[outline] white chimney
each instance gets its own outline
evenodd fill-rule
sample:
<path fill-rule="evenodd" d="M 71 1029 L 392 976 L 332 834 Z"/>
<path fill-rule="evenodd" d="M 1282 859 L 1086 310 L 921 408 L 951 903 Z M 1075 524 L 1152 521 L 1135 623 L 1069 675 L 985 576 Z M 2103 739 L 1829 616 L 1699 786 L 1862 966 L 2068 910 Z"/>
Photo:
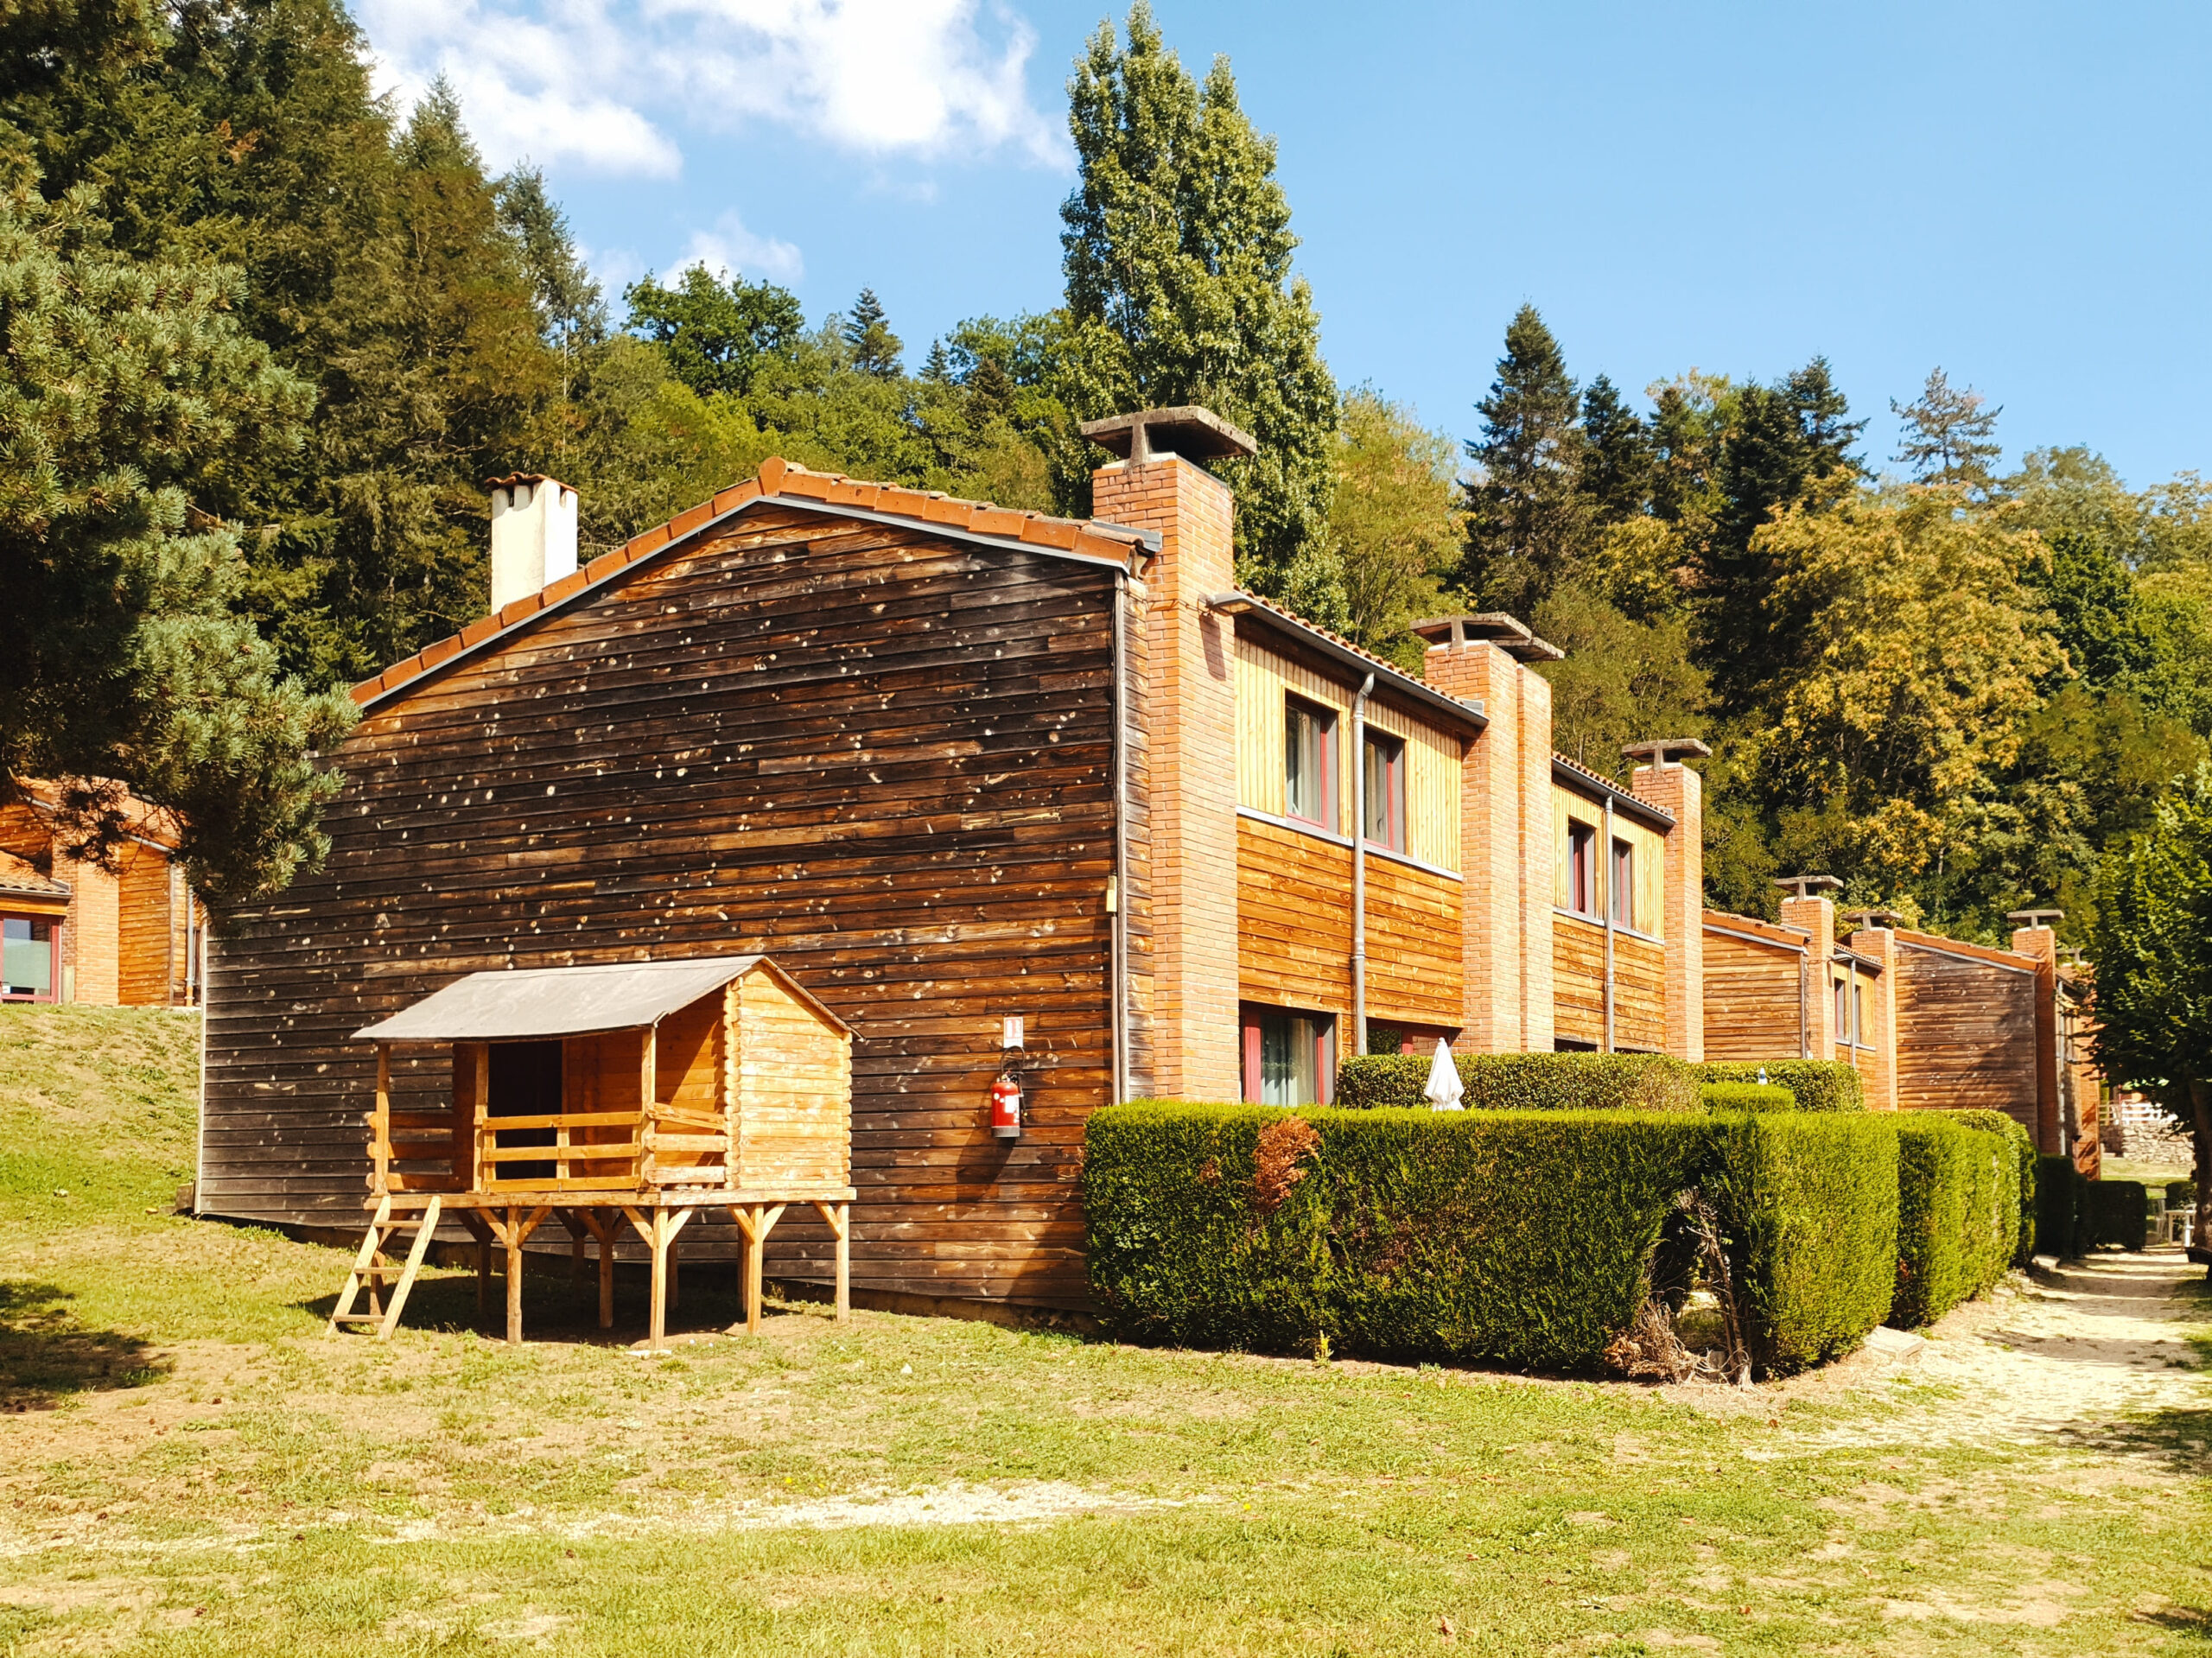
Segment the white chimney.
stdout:
<path fill-rule="evenodd" d="M 575 489 L 545 475 L 519 473 L 491 481 L 491 610 L 495 613 L 516 599 L 537 593 L 547 585 L 576 570 L 578 562 L 578 497 Z"/>

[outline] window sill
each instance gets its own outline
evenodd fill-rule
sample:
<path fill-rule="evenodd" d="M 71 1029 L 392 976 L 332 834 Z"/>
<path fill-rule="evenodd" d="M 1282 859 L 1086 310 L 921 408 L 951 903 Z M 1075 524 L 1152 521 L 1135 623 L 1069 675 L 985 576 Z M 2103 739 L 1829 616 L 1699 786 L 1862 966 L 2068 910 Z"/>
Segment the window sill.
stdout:
<path fill-rule="evenodd" d="M 1351 837 L 1332 832 L 1306 820 L 1281 816 L 1240 805 L 1236 810 L 1238 816 L 1309 836 L 1349 850 L 1354 846 Z M 1425 861 L 1407 853 L 1393 850 L 1370 841 L 1363 843 L 1368 854 L 1399 863 L 1457 882 L 1462 879 L 1459 872 Z"/>
<path fill-rule="evenodd" d="M 1599 931 L 1604 931 L 1606 924 L 1603 918 L 1556 905 L 1553 908 L 1555 917 L 1576 920 Z M 1650 934 L 1626 925 L 1614 924 L 1612 930 L 1617 935 L 1662 947 L 1666 942 L 1662 937 Z"/>

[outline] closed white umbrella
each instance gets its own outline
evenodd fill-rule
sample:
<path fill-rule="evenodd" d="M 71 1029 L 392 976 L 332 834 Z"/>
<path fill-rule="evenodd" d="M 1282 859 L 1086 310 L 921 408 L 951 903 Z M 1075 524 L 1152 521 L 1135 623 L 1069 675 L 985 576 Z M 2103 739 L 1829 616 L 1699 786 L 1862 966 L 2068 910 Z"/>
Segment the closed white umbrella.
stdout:
<path fill-rule="evenodd" d="M 1424 1091 L 1434 1111 L 1463 1110 L 1464 1087 L 1446 1042 L 1440 1038 Z"/>

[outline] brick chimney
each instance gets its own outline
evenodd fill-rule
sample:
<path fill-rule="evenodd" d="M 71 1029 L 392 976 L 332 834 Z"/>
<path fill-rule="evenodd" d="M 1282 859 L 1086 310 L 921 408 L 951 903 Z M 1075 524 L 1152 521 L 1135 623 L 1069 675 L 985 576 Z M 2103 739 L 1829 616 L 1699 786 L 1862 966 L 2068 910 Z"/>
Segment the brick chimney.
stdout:
<path fill-rule="evenodd" d="M 2056 982 L 2057 950 L 2055 924 L 2064 917 L 2063 910 L 2049 909 L 2008 912 L 2006 918 L 2015 924 L 2010 943 L 2012 951 L 2036 962 L 2035 1051 L 2037 1095 L 2036 1134 L 2039 1153 L 2052 1155 L 2070 1154 L 2083 1161 L 2083 1148 L 2077 1144 L 2080 1121 L 2069 1121 L 2063 1109 L 2060 1084 L 2061 1063 Z"/>
<path fill-rule="evenodd" d="M 1775 885 L 1791 895 L 1783 899 L 1779 906 L 1782 923 L 1808 934 L 1802 989 L 1808 1058 L 1823 1061 L 1834 1059 L 1837 1036 L 1832 977 L 1836 933 L 1834 904 L 1829 893 L 1841 889 L 1842 881 L 1830 875 L 1806 875 L 1779 879 Z"/>
<path fill-rule="evenodd" d="M 1413 628 L 1428 645 L 1423 671 L 1427 683 L 1451 696 L 1480 701 L 1489 723 L 1461 767 L 1464 1007 L 1459 1050 L 1471 1052 L 1549 1051 L 1554 1045 L 1552 734 L 1550 685 L 1529 664 L 1564 655 L 1510 616 L 1487 613 L 1431 619 Z"/>
<path fill-rule="evenodd" d="M 491 495 L 491 611 L 495 613 L 511 600 L 537 593 L 553 581 L 575 572 L 578 565 L 578 499 L 575 490 L 546 475 L 518 473 L 487 481 Z"/>
<path fill-rule="evenodd" d="M 1667 739 L 1628 745 L 1624 755 L 1647 762 L 1632 771 L 1630 791 L 1637 797 L 1670 814 L 1676 824 L 1664 842 L 1665 1043 L 1668 1054 L 1696 1063 L 1704 1060 L 1702 846 L 1701 777 L 1680 763 L 1683 758 L 1708 758 L 1710 748 L 1696 739 Z"/>
<path fill-rule="evenodd" d="M 1131 1089 L 1167 1097 L 1231 1101 L 1241 1096 L 1236 855 L 1236 762 L 1233 622 L 1206 609 L 1205 599 L 1234 588 L 1233 494 L 1199 462 L 1255 452 L 1252 438 L 1204 409 L 1188 406 L 1147 410 L 1084 423 L 1082 435 L 1117 457 L 1093 473 L 1091 509 L 1096 518 L 1160 533 L 1163 547 L 1142 581 L 1141 670 L 1135 689 L 1147 738 L 1141 759 L 1149 795 L 1152 1075 L 1136 1064 Z"/>

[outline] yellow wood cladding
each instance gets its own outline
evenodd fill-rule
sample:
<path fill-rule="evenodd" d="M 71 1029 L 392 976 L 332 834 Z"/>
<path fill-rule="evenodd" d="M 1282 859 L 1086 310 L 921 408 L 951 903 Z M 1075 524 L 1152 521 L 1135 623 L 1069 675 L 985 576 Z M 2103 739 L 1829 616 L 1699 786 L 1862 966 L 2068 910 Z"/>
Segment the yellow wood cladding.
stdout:
<path fill-rule="evenodd" d="M 1614 943 L 1614 1045 L 1617 1050 L 1657 1051 L 1665 1047 L 1665 962 L 1663 947 L 1649 940 L 1617 933 Z"/>
<path fill-rule="evenodd" d="M 1350 711 L 1357 687 L 1343 684 L 1240 633 L 1236 643 L 1238 804 L 1279 817 L 1284 811 L 1286 699 L 1293 695 L 1337 712 L 1338 822 L 1328 827 L 1344 836 L 1352 832 Z M 1407 852 L 1414 858 L 1449 871 L 1459 867 L 1461 741 L 1457 734 L 1440 729 L 1371 697 L 1365 715 L 1370 726 L 1406 742 Z"/>
<path fill-rule="evenodd" d="M 1597 912 L 1602 918 L 1610 900 L 1608 888 L 1611 877 L 1610 849 L 1604 845 L 1604 807 L 1554 783 L 1552 789 L 1554 830 L 1554 905 L 1562 909 L 1573 908 L 1572 866 L 1569 853 L 1569 823 L 1586 823 L 1597 835 L 1598 853 L 1595 880 Z M 1654 937 L 1664 937 L 1664 836 L 1618 811 L 1613 816 L 1613 836 L 1632 847 L 1633 883 L 1630 918 L 1627 924 Z"/>
<path fill-rule="evenodd" d="M 1572 915 L 1554 915 L 1554 1032 L 1559 1039 L 1602 1046 L 1605 1039 L 1605 929 L 1601 924 Z M 1662 1051 L 1665 1041 L 1664 950 L 1658 943 L 1616 931 L 1614 935 L 1613 1045 L 1616 1051 Z"/>
<path fill-rule="evenodd" d="M 755 969 L 732 985 L 731 1110 L 737 1127 L 734 1185 L 747 1187 L 822 1182 L 841 1185 L 849 1180 L 850 1047 L 847 1040 L 767 970 Z"/>
<path fill-rule="evenodd" d="M 1351 849 L 1293 829 L 1243 818 L 1238 824 L 1238 922 L 1240 939 L 1240 996 L 1248 1001 L 1341 1014 L 1351 1013 Z M 1371 854 L 1368 860 L 1368 1013 L 1370 1019 L 1457 1027 L 1462 1020 L 1461 884 Z"/>

